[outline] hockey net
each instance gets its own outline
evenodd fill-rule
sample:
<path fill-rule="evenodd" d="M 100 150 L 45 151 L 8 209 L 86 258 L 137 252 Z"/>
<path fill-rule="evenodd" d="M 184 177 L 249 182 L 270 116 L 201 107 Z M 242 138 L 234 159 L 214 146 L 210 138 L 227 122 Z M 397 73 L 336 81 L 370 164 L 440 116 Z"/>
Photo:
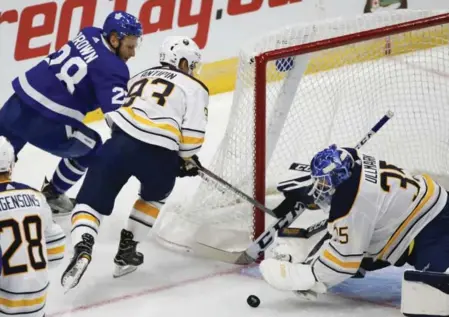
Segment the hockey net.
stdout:
<path fill-rule="evenodd" d="M 431 174 L 447 186 L 449 151 L 449 14 L 433 11 L 398 10 L 389 12 L 362 15 L 351 19 L 336 19 L 285 27 L 252 42 L 240 52 L 236 86 L 226 132 L 208 168 L 249 195 L 264 203 L 269 195 L 276 193 L 276 183 L 280 181 L 292 162 L 309 163 L 314 153 L 333 143 L 343 146 L 354 146 L 365 133 L 390 109 L 396 115 L 363 149 L 402 167 Z M 224 191 L 212 181 L 198 181 L 197 191 L 180 204 L 169 200 L 156 225 L 157 237 L 166 244 L 189 250 L 198 237 L 222 249 L 244 249 L 250 240 L 265 230 L 264 215 L 228 191 Z"/>

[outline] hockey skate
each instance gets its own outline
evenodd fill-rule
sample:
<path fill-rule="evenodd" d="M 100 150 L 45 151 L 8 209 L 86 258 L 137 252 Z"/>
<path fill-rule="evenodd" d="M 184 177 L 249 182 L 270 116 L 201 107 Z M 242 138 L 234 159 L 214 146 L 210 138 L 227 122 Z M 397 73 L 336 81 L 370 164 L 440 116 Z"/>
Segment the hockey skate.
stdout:
<path fill-rule="evenodd" d="M 136 270 L 138 266 L 142 264 L 144 257 L 142 253 L 136 251 L 136 249 L 138 242 L 133 240 L 134 237 L 132 232 L 122 229 L 121 234 L 120 242 L 118 251 L 114 259 L 116 266 L 113 274 L 114 278 L 120 277 L 124 275 L 128 274 Z"/>
<path fill-rule="evenodd" d="M 91 261 L 92 255 L 92 249 L 94 242 L 93 236 L 85 232 L 82 236 L 83 240 L 75 245 L 75 250 L 74 255 L 71 260 L 68 266 L 64 272 L 61 278 L 61 284 L 65 290 L 65 294 L 66 293 L 77 285 L 85 272 L 88 266 Z"/>
<path fill-rule="evenodd" d="M 70 214 L 75 205 L 75 199 L 71 198 L 64 194 L 60 194 L 55 188 L 54 185 L 45 178 L 44 183 L 41 190 L 45 197 L 51 209 L 54 216 L 62 216 Z"/>

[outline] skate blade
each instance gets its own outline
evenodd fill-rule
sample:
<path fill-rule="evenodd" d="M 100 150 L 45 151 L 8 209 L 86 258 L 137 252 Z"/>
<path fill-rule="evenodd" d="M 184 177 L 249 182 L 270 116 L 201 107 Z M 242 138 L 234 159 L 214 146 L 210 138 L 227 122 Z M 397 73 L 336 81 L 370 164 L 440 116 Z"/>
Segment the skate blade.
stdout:
<path fill-rule="evenodd" d="M 113 277 L 116 278 L 126 275 L 133 272 L 137 269 L 137 266 L 133 266 L 129 265 L 123 266 L 116 265 L 114 270 Z"/>
<path fill-rule="evenodd" d="M 64 289 L 64 295 L 78 284 L 81 277 L 87 268 L 89 263 L 88 259 L 84 258 L 80 258 L 72 269 L 65 273 L 62 279 L 61 283 Z"/>

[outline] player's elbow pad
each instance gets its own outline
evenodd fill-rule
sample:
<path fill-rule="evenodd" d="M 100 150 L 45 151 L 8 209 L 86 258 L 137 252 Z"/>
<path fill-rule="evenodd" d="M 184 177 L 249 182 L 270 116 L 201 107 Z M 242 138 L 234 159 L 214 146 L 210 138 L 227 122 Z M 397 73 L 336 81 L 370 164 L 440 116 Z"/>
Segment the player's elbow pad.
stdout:
<path fill-rule="evenodd" d="M 50 229 L 46 231 L 45 235 L 46 239 L 47 252 L 48 264 L 48 268 L 53 268 L 59 265 L 64 257 L 65 251 L 66 241 L 66 237 L 64 232 L 60 226 L 56 223 L 52 223 Z"/>

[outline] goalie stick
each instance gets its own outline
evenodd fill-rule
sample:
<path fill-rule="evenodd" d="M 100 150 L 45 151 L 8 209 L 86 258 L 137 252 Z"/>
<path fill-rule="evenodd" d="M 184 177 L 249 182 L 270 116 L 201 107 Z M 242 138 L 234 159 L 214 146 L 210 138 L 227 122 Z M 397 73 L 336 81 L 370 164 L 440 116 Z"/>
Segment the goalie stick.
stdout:
<path fill-rule="evenodd" d="M 228 251 L 213 247 L 203 242 L 198 241 L 194 248 L 197 252 L 221 261 L 236 264 L 241 264 L 245 265 L 250 264 L 258 260 L 263 254 L 263 253 L 274 241 L 277 231 L 287 227 L 295 221 L 304 211 L 305 207 L 302 203 L 298 202 L 294 208 L 267 229 L 253 242 L 244 251 Z M 262 211 L 275 217 L 273 211 L 230 184 L 223 179 L 206 168 L 195 164 L 198 167 L 200 176 L 206 180 L 211 179 L 233 192 Z M 354 148 L 359 149 L 391 119 L 394 115 L 392 111 L 388 111 L 361 140 Z M 322 221 L 311 226 L 304 231 L 307 238 L 323 230 L 327 227 L 327 221 Z M 307 168 L 307 164 L 293 163 L 303 168 Z"/>

